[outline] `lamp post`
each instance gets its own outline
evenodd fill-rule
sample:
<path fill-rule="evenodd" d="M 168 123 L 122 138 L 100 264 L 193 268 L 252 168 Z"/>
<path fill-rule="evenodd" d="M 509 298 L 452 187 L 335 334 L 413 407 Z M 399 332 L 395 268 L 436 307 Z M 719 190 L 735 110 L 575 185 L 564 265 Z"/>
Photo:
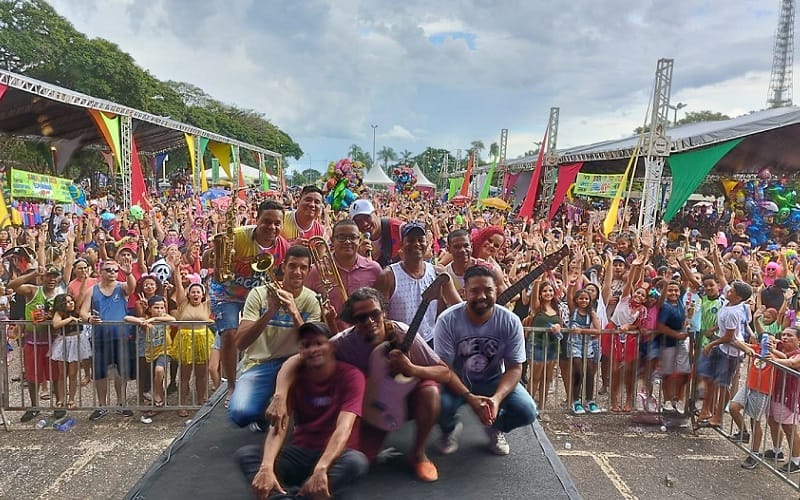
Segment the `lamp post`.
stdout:
<path fill-rule="evenodd" d="M 678 102 L 676 105 L 672 106 L 673 105 L 668 105 L 668 107 L 674 111 L 673 127 L 677 127 L 677 114 L 678 110 L 685 108 L 687 105 L 686 103 Z"/>
<path fill-rule="evenodd" d="M 376 130 L 378 126 L 377 124 L 373 124 L 371 125 L 373 132 L 373 138 L 372 159 L 372 165 L 374 166 L 376 159 L 375 154 L 376 156 Z"/>

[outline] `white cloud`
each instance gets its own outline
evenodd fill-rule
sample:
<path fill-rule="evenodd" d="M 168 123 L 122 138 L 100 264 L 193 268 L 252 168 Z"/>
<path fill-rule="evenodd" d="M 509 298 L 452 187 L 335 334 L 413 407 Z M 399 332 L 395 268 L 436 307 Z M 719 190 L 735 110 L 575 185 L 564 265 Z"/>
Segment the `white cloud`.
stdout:
<path fill-rule="evenodd" d="M 534 2 L 520 0 L 501 3 L 471 0 L 455 3 L 433 3 L 422 0 L 313 0 L 306 2 L 241 0 L 51 0 L 53 7 L 88 36 L 108 38 L 158 78 L 191 82 L 223 101 L 262 112 L 299 142 L 308 155 L 300 163 L 344 157 L 351 143 L 372 150 L 372 124 L 379 124 L 379 145 L 421 152 L 428 145 L 462 150 L 478 138 L 487 145 L 499 139 L 500 128 L 509 128 L 509 159 L 534 147 L 532 142 L 541 140 L 551 105 L 562 108 L 558 145 L 564 147 L 624 136 L 643 123 L 658 57 L 675 58 L 672 98 L 688 105 L 682 112 L 708 110 L 734 115 L 765 107 L 778 3 L 759 0 L 689 0 Z M 441 44 L 431 44 L 430 35 L 468 32 L 475 40 L 473 51 L 464 40 L 445 37 Z"/>

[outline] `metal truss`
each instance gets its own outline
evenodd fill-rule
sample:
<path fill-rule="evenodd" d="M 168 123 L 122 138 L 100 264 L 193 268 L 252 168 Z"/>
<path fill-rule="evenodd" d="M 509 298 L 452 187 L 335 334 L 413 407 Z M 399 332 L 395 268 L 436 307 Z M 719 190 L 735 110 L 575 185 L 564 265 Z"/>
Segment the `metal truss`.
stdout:
<path fill-rule="evenodd" d="M 557 167 L 558 163 L 557 146 L 557 141 L 560 111 L 560 107 L 551 107 L 548 124 L 547 140 L 544 153 L 542 166 L 543 170 L 542 192 L 539 199 L 540 203 L 540 209 L 543 214 L 549 211 L 549 205 L 552 200 L 557 177 Z"/>
<path fill-rule="evenodd" d="M 131 168 L 133 152 L 133 141 L 132 120 L 130 116 L 124 115 L 119 115 L 120 125 L 120 155 L 119 162 L 121 171 L 120 175 L 122 183 L 122 190 L 123 194 L 121 202 L 123 208 L 127 210 L 131 205 L 132 195 L 131 176 Z"/>

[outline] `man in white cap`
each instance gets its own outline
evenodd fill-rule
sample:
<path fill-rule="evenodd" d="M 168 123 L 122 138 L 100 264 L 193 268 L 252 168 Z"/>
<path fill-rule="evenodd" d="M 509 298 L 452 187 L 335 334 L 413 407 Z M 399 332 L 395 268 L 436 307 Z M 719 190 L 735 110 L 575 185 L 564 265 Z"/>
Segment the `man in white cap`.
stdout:
<path fill-rule="evenodd" d="M 350 204 L 350 218 L 355 222 L 362 234 L 369 235 L 368 244 L 360 246 L 359 253 L 366 256 L 370 256 L 383 267 L 399 260 L 399 253 L 402 243 L 401 231 L 402 221 L 398 219 L 378 216 L 371 202 L 365 199 L 359 199 Z"/>

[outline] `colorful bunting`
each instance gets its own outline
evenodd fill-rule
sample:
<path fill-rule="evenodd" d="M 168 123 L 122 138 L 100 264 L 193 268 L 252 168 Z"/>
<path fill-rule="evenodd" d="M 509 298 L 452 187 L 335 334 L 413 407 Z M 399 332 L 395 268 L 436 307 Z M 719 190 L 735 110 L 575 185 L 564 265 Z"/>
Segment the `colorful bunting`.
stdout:
<path fill-rule="evenodd" d="M 519 217 L 523 219 L 528 220 L 532 218 L 533 212 L 538 194 L 538 188 L 543 166 L 544 146 L 546 143 L 549 130 L 549 123 L 541 142 L 538 156 L 526 195 L 519 213 Z"/>

